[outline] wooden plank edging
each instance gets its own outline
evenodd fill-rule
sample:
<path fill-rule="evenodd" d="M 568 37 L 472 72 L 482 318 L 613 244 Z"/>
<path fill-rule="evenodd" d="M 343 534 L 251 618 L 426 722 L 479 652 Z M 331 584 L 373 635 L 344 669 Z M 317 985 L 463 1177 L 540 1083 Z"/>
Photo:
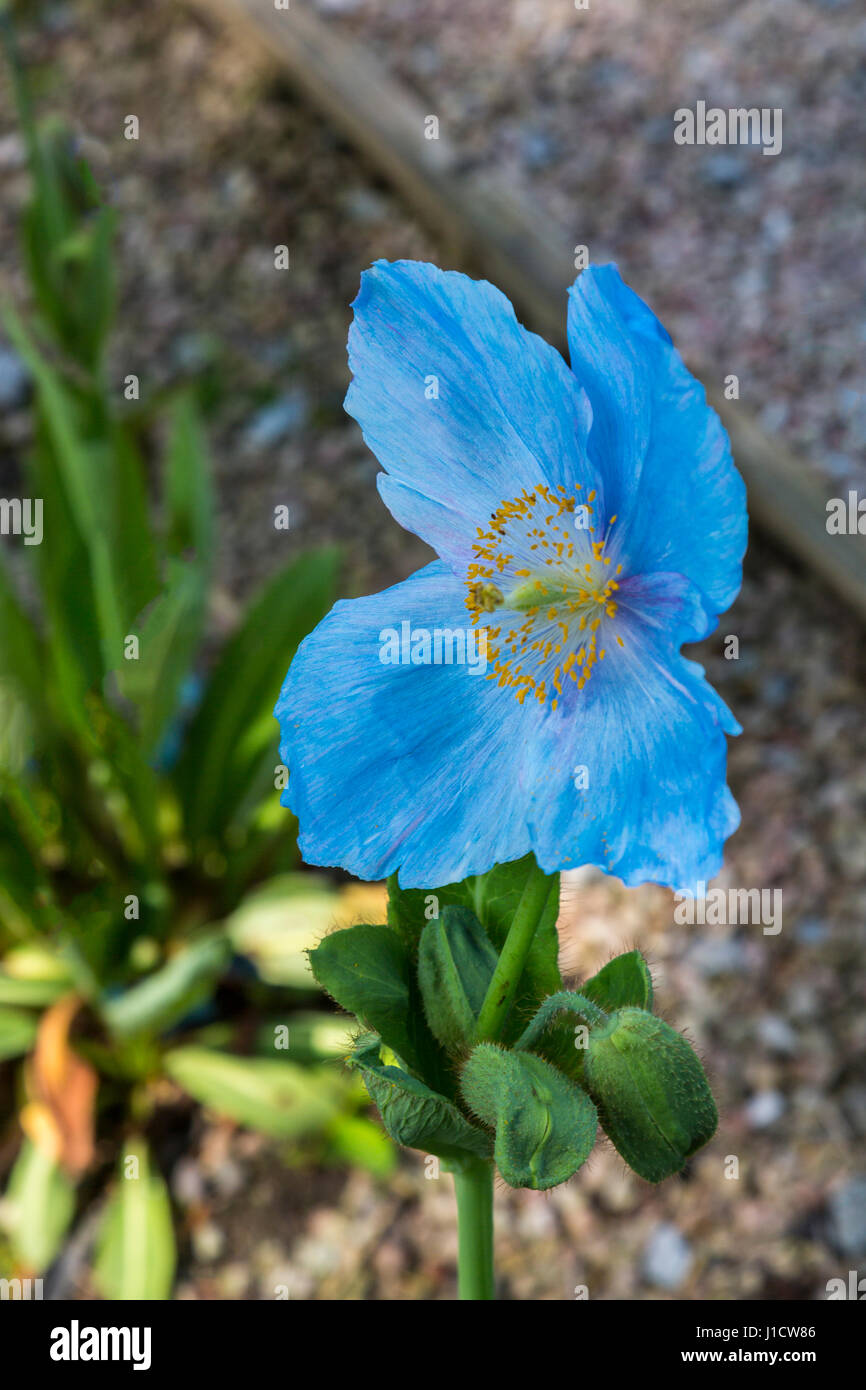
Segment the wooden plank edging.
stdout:
<path fill-rule="evenodd" d="M 425 109 L 366 52 L 326 23 L 299 0 L 290 0 L 290 9 L 277 9 L 274 0 L 192 0 L 210 18 L 215 8 L 287 74 L 306 99 L 315 105 L 403 195 L 422 219 L 438 231 L 450 265 L 483 274 L 510 296 L 525 323 L 565 351 L 566 288 L 574 277 L 573 240 L 493 175 L 462 173 L 459 154 L 442 131 L 436 140 L 424 139 Z M 830 535 L 826 528 L 828 494 L 820 479 L 785 444 L 767 437 L 747 412 L 710 389 L 707 394 L 729 433 L 736 462 L 746 482 L 751 520 L 781 547 L 816 573 L 866 620 L 866 545 L 859 535 Z"/>

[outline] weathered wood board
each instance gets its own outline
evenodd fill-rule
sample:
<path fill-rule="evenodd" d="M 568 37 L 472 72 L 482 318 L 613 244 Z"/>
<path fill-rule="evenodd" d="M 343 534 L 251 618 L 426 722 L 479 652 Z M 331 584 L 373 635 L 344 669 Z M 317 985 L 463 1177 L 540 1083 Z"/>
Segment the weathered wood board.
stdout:
<path fill-rule="evenodd" d="M 573 238 L 551 225 L 542 208 L 526 203 L 494 176 L 463 173 L 458 152 L 442 132 L 437 140 L 424 139 L 425 109 L 356 44 L 346 39 L 300 0 L 290 0 L 290 9 L 277 9 L 274 0 L 192 0 L 204 15 L 219 14 L 232 22 L 237 39 L 256 44 L 360 151 L 373 167 L 390 180 L 441 238 L 450 266 L 482 274 L 511 296 L 524 322 L 564 350 L 565 288 L 574 277 Z M 712 390 L 707 393 L 729 432 L 736 461 L 747 484 L 751 519 L 781 547 L 814 572 L 866 619 L 866 536 L 828 534 L 826 527 L 828 491 L 823 480 L 783 444 L 766 436 L 738 402 L 727 402 Z"/>

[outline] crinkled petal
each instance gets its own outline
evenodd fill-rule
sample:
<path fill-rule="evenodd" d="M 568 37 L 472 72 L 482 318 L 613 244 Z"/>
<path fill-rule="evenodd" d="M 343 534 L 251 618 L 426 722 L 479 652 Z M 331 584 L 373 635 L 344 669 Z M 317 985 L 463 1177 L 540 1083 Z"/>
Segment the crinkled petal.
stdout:
<path fill-rule="evenodd" d="M 612 649 L 583 691 L 568 686 L 559 711 L 530 700 L 521 706 L 510 691 L 461 665 L 382 665 L 379 654 L 385 629 L 460 629 L 465 616 L 460 585 L 444 564 L 438 561 L 384 593 L 338 604 L 299 649 L 276 708 L 282 734 L 281 754 L 291 773 L 283 800 L 299 818 L 301 852 L 310 863 L 342 866 L 362 878 L 381 878 L 398 869 L 403 886 L 435 887 L 519 858 L 531 848 L 548 872 L 592 862 L 632 884 L 649 880 L 683 888 L 718 871 L 723 840 L 737 827 L 738 813 L 725 784 L 725 733 L 740 730 L 695 663 L 678 656 L 677 645 L 705 631 L 710 620 L 700 593 L 680 576 L 665 575 L 623 583 L 618 624 L 626 645 Z M 574 776 L 581 765 L 589 770 L 589 788 L 577 791 Z"/>
<path fill-rule="evenodd" d="M 338 603 L 297 651 L 275 711 L 281 727 L 281 755 L 291 773 L 283 799 L 300 820 L 299 846 L 307 862 L 341 866 L 363 879 L 379 879 L 399 868 L 403 886 L 439 886 L 525 855 L 530 847 L 525 813 L 528 800 L 523 711 L 467 664 L 393 665 L 380 662 L 381 634 L 408 622 L 413 630 L 465 630 L 464 588 L 443 562 L 435 562 L 381 594 Z"/>
<path fill-rule="evenodd" d="M 589 396 L 593 414 L 589 451 L 604 479 L 602 495 L 607 517 L 617 515 L 612 552 L 629 573 L 675 572 L 686 576 L 705 593 L 717 613 L 726 610 L 739 590 L 748 528 L 744 484 L 733 463 L 728 438 L 700 383 L 688 372 L 665 329 L 645 303 L 623 282 L 615 265 L 587 268 L 569 290 L 568 333 L 573 372 Z"/>
<path fill-rule="evenodd" d="M 533 846 L 540 865 L 548 871 L 591 863 L 621 877 L 628 886 L 648 881 L 694 892 L 695 882 L 712 878 L 721 867 L 723 842 L 739 824 L 739 812 L 726 784 L 726 733 L 739 733 L 739 726 L 705 678 L 702 667 L 678 654 L 679 644 L 704 634 L 711 623 L 702 594 L 680 575 L 657 575 L 622 584 L 616 626 L 624 645 L 614 642 L 582 691 L 573 690 L 559 711 L 544 723 L 542 746 L 536 750 L 539 776 L 530 813 Z"/>
<path fill-rule="evenodd" d="M 543 481 L 552 486 L 595 485 L 585 458 L 590 415 L 587 399 L 561 355 L 549 344 L 520 325 L 509 300 L 491 284 L 423 263 L 379 261 L 363 274 L 349 337 L 349 363 L 354 376 L 344 407 L 360 423 L 366 441 L 387 473 L 378 480 L 383 500 L 400 523 L 426 540 L 458 572 L 463 572 L 478 530 L 502 502 Z"/>

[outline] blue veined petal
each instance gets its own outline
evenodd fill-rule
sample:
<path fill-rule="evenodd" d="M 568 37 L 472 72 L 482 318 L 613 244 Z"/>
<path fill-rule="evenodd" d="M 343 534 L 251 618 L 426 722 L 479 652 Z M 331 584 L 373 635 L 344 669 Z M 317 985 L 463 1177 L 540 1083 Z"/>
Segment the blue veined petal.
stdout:
<path fill-rule="evenodd" d="M 549 486 L 597 485 L 586 463 L 586 443 L 591 415 L 586 397 L 558 351 L 518 323 L 510 301 L 492 285 L 424 263 L 380 261 L 363 274 L 349 337 L 349 361 L 354 377 L 344 407 L 360 424 L 366 441 L 387 473 L 378 481 L 382 498 L 399 522 L 425 539 L 456 571 L 465 569 L 477 532 L 501 503 L 544 480 Z"/>
<path fill-rule="evenodd" d="M 466 629 L 465 588 L 444 563 L 435 561 L 403 582 L 377 595 L 338 603 L 297 651 L 275 710 L 282 731 L 281 754 L 291 773 L 283 801 L 299 817 L 299 847 L 308 863 L 342 866 L 361 878 L 379 879 L 399 868 L 403 886 L 438 886 L 523 856 L 530 847 L 526 819 L 529 749 L 525 741 L 526 715 L 514 699 L 465 665 L 384 665 L 379 659 L 381 631 L 409 622 L 413 629 Z"/>
<path fill-rule="evenodd" d="M 723 842 L 739 825 L 739 812 L 726 784 L 726 734 L 741 731 L 724 703 L 704 679 L 702 667 L 678 654 L 678 644 L 704 635 L 714 622 L 699 591 L 680 575 L 657 575 L 623 583 L 615 628 L 624 645 L 613 640 L 583 691 L 571 690 L 560 711 L 543 725 L 543 745 L 536 749 L 538 777 L 530 813 L 533 847 L 540 865 L 547 870 L 591 863 L 622 878 L 629 887 L 647 881 L 693 891 L 696 881 L 711 879 L 721 867 Z"/>
<path fill-rule="evenodd" d="M 727 436 L 716 413 L 707 405 L 704 389 L 687 370 L 666 331 L 646 304 L 623 282 L 615 265 L 588 268 L 569 290 L 568 331 L 572 368 L 588 395 L 594 412 L 589 454 L 604 477 L 604 508 L 618 515 L 618 556 L 629 573 L 661 571 L 682 573 L 703 590 L 718 613 L 727 609 L 739 590 L 747 530 L 744 484 L 733 463 Z"/>

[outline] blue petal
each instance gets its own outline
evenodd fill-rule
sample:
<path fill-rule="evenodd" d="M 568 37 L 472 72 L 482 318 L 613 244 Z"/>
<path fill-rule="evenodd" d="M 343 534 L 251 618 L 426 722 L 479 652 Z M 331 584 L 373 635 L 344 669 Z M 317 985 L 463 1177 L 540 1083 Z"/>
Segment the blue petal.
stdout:
<path fill-rule="evenodd" d="M 741 732 L 726 706 L 704 678 L 703 668 L 678 654 L 679 644 L 704 634 L 712 624 L 702 594 L 679 575 L 656 575 L 622 583 L 616 627 L 625 644 L 611 646 L 582 692 L 575 691 L 563 706 L 562 717 L 545 723 L 543 746 L 536 750 L 541 777 L 530 812 L 533 846 L 540 865 L 548 871 L 591 863 L 619 876 L 629 886 L 648 881 L 694 892 L 695 882 L 712 878 L 721 867 L 723 842 L 739 824 L 739 812 L 726 784 L 726 733 Z M 582 791 L 574 783 L 580 767 L 588 772 L 588 786 Z"/>
<path fill-rule="evenodd" d="M 739 590 L 747 530 L 744 484 L 732 461 L 728 438 L 715 412 L 707 405 L 704 389 L 686 369 L 669 336 L 645 303 L 623 282 L 615 265 L 588 268 L 569 290 L 568 332 L 572 369 L 589 396 L 593 414 L 589 453 L 604 478 L 603 506 L 618 517 L 616 533 L 618 555 L 628 573 L 678 572 L 700 587 L 717 613 L 726 610 Z"/>
<path fill-rule="evenodd" d="M 531 848 L 546 871 L 593 862 L 631 884 L 651 880 L 681 888 L 712 877 L 720 867 L 722 842 L 738 825 L 737 809 L 725 785 L 725 733 L 740 730 L 695 663 L 678 656 L 677 645 L 707 630 L 708 616 L 701 595 L 679 575 L 657 576 L 622 583 L 618 629 L 625 634 L 625 648 L 613 647 L 583 691 L 568 686 L 558 711 L 531 700 L 520 706 L 512 693 L 459 665 L 383 665 L 379 658 L 381 631 L 409 622 L 413 629 L 461 628 L 465 619 L 461 584 L 440 561 L 381 594 L 338 604 L 298 651 L 276 707 L 291 782 L 282 799 L 299 817 L 301 850 L 308 863 L 342 866 L 361 878 L 381 878 L 398 869 L 403 886 L 435 887 L 520 857 Z M 574 786 L 575 768 L 588 767 L 591 785 L 583 792 Z"/>
<path fill-rule="evenodd" d="M 377 595 L 339 603 L 298 649 L 275 711 L 281 727 L 281 755 L 291 774 L 283 800 L 299 818 L 299 847 L 307 862 L 341 866 L 363 879 L 379 879 L 399 868 L 403 886 L 439 886 L 525 855 L 530 847 L 526 819 L 529 751 L 523 742 L 526 720 L 516 701 L 465 665 L 383 665 L 379 657 L 381 632 L 409 621 L 414 629 L 464 629 L 467 621 L 463 586 L 443 562 L 434 562 L 405 581 Z"/>
<path fill-rule="evenodd" d="M 379 481 L 382 498 L 400 524 L 420 535 L 460 573 L 470 558 L 472 541 L 501 502 L 543 481 L 553 488 L 562 482 L 570 492 L 577 481 L 594 486 L 585 456 L 590 417 L 587 399 L 558 351 L 518 323 L 510 301 L 492 285 L 424 263 L 380 261 L 363 274 L 349 337 L 349 362 L 354 376 L 344 407 L 360 424 L 366 441 L 387 473 Z M 436 378 L 438 398 L 428 399 L 426 392 Z"/>

